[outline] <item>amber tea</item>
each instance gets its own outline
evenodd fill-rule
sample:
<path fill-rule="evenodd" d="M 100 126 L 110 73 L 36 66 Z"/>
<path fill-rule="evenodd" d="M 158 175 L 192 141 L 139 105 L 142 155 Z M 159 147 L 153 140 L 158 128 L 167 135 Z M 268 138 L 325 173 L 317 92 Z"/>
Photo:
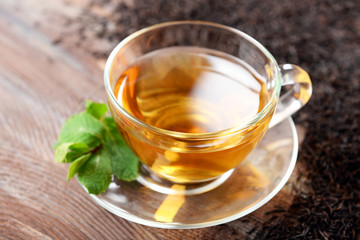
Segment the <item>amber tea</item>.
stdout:
<path fill-rule="evenodd" d="M 148 130 L 142 135 L 146 137 L 139 137 L 126 127 L 126 120 L 117 114 L 116 110 L 112 109 L 114 118 L 119 128 L 130 147 L 134 150 L 144 164 L 157 174 L 173 181 L 181 183 L 203 181 L 215 178 L 238 165 L 257 144 L 261 139 L 266 131 L 272 114 L 267 115 L 258 124 L 239 132 L 234 133 L 230 130 L 252 119 L 262 110 L 269 100 L 269 96 L 264 80 L 259 76 L 247 65 L 234 57 L 222 52 L 198 47 L 170 47 L 147 53 L 126 69 L 117 81 L 114 90 L 114 94 L 121 106 L 130 114 L 139 120 L 163 131 L 172 131 L 171 138 Z M 199 136 L 210 134 L 215 132 L 223 136 L 220 140 L 215 138 L 204 141 L 199 141 Z"/>

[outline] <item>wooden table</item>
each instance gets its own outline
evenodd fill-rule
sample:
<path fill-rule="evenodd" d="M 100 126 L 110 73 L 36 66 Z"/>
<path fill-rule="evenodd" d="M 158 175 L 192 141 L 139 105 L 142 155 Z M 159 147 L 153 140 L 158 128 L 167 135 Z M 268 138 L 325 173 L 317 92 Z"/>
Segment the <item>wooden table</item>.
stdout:
<path fill-rule="evenodd" d="M 219 226 L 190 230 L 172 230 L 152 228 L 127 221 L 110 213 L 95 203 L 82 189 L 76 180 L 66 181 L 67 166 L 55 163 L 51 146 L 56 140 L 60 127 L 69 116 L 74 113 L 76 107 L 92 90 L 103 84 L 102 75 L 105 57 L 98 52 L 109 52 L 119 39 L 136 29 L 129 19 L 130 24 L 117 39 L 109 42 L 95 37 L 88 27 L 81 30 L 88 14 L 99 16 L 99 21 L 110 17 L 111 11 L 104 5 L 90 4 L 91 0 L 78 0 L 74 1 L 60 0 L 45 1 L 37 0 L 2 0 L 0 6 L 0 144 L 0 239 L 240 239 L 251 234 L 254 226 L 260 226 L 269 218 L 266 214 L 280 206 L 284 209 L 291 205 L 293 198 L 291 191 L 292 187 L 303 167 L 301 163 L 298 163 L 291 179 L 284 189 L 272 200 L 260 209 L 244 218 Z M 126 7 L 134 7 L 134 1 L 123 1 Z M 302 137 L 305 133 L 305 129 L 298 125 Z"/>

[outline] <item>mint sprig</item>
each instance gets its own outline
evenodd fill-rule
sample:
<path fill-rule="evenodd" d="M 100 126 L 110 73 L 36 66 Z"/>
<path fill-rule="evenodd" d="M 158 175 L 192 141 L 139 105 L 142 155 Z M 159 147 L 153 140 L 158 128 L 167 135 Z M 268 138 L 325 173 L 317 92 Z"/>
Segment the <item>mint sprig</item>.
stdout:
<path fill-rule="evenodd" d="M 58 136 L 58 141 L 55 145 L 55 161 L 61 163 L 70 163 L 67 179 L 70 180 L 76 173 L 79 180 L 87 189 L 90 194 L 99 194 L 105 192 L 108 188 L 113 175 L 120 180 L 131 181 L 135 180 L 139 172 L 139 161 L 137 157 L 129 148 L 118 131 L 112 117 L 105 115 L 108 110 L 107 106 L 102 103 L 98 103 L 86 100 L 86 110 L 78 114 L 74 115 L 65 122 Z"/>

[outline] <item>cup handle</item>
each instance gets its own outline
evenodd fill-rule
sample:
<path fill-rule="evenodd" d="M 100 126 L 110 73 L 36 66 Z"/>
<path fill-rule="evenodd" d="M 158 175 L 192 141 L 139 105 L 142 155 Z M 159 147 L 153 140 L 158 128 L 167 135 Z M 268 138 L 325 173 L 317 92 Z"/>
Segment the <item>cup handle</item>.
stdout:
<path fill-rule="evenodd" d="M 282 77 L 282 87 L 289 86 L 281 95 L 278 103 L 276 111 L 270 123 L 269 127 L 272 127 L 279 123 L 296 112 L 306 104 L 310 98 L 312 94 L 312 85 L 311 80 L 307 72 L 298 66 L 291 64 L 284 64 L 279 66 Z"/>

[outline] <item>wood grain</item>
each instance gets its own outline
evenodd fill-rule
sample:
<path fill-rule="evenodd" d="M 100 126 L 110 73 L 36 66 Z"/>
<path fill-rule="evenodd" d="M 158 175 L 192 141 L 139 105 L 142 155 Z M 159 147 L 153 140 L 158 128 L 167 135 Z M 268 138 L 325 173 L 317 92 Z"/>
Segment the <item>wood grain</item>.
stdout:
<path fill-rule="evenodd" d="M 0 8 L 0 127 L 0 239 L 226 239 L 236 239 L 246 236 L 255 224 L 261 224 L 265 219 L 264 214 L 280 205 L 285 208 L 291 204 L 291 184 L 277 195 L 274 199 L 259 210 L 242 219 L 220 226 L 190 230 L 170 230 L 153 228 L 132 223 L 113 215 L 94 203 L 91 199 L 81 188 L 75 180 L 66 181 L 66 166 L 55 164 L 51 147 L 63 122 L 74 112 L 79 102 L 93 90 L 102 84 L 102 70 L 97 59 L 68 42 L 60 46 L 52 43 L 62 31 L 62 25 L 52 26 L 54 22 L 60 23 L 64 21 L 63 14 L 73 15 L 80 14 L 80 9 L 86 6 L 86 2 L 77 0 L 70 7 L 59 0 L 46 2 L 38 0 L 30 1 L 16 1 L 4 0 Z M 38 22 L 44 23 L 40 27 L 36 27 Z M 47 14 L 42 12 L 46 8 Z"/>

